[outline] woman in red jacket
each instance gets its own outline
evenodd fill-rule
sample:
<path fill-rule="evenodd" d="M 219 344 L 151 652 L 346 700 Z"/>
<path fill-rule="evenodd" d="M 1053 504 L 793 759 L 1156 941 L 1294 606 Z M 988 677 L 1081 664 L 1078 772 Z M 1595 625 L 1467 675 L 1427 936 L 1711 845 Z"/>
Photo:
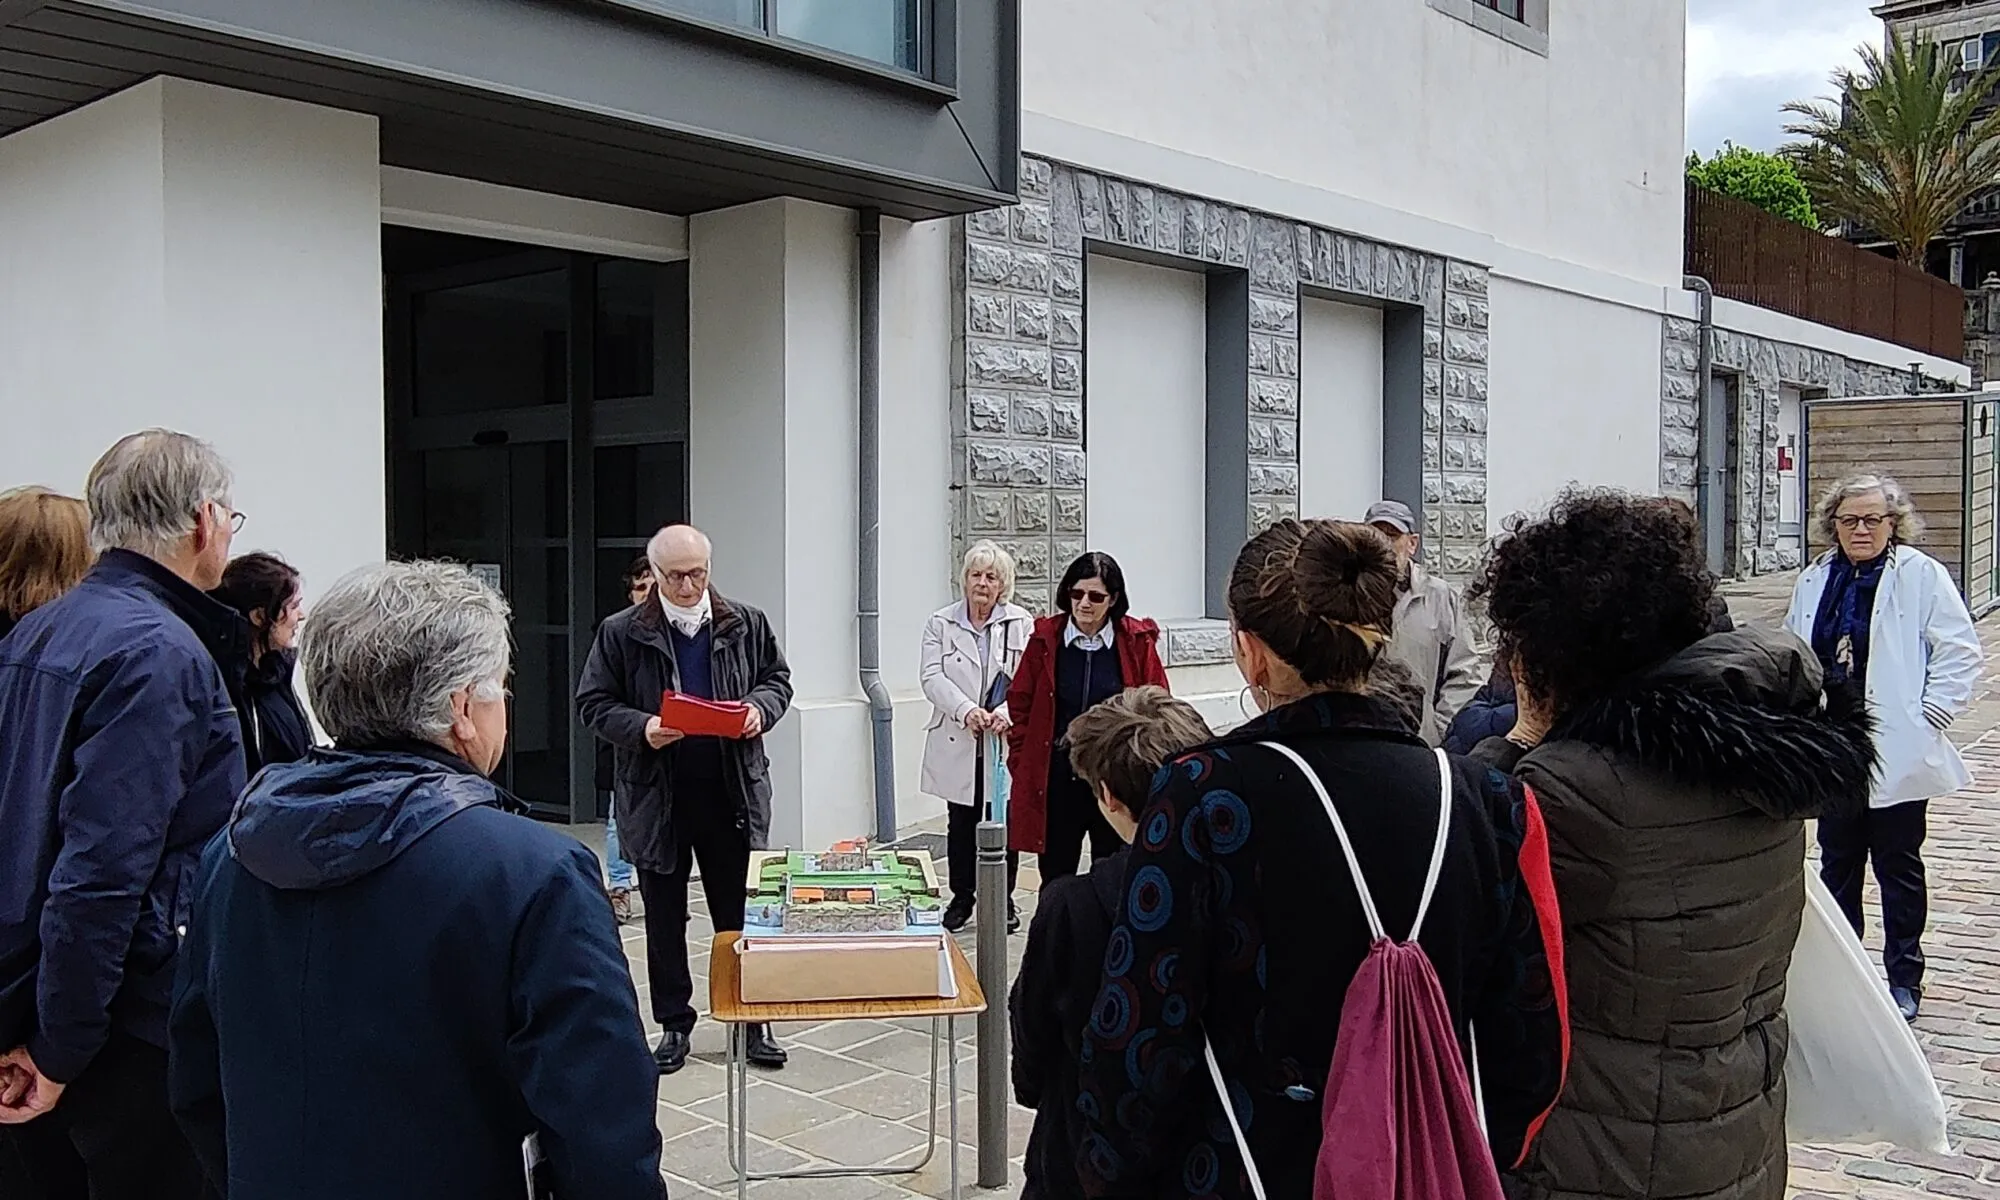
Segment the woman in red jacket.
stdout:
<path fill-rule="evenodd" d="M 1070 565 L 1056 594 L 1057 614 L 1038 620 L 1008 694 L 1011 789 L 1008 813 L 1010 849 L 1036 853 L 1043 881 L 1076 874 L 1085 835 L 1089 835 L 1093 861 L 1122 850 L 1123 841 L 1101 815 L 1091 789 L 1071 769 L 1064 731 L 1081 712 L 1131 687 L 1169 684 L 1157 648 L 1159 628 L 1152 620 L 1131 617 L 1122 570 L 1108 554 L 1089 551 Z"/>

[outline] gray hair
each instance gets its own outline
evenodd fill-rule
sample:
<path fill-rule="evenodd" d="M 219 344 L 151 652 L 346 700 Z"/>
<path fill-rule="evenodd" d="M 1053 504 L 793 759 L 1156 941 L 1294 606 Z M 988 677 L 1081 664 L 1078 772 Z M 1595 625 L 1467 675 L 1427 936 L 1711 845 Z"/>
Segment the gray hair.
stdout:
<path fill-rule="evenodd" d="M 1014 597 L 1017 570 L 1015 560 L 1004 548 L 989 540 L 982 540 L 969 548 L 963 557 L 960 580 L 961 590 L 965 590 L 965 579 L 976 569 L 993 569 L 998 576 L 1001 586 L 1000 603 L 1011 603 Z"/>
<path fill-rule="evenodd" d="M 1899 543 L 1911 542 L 1921 537 L 1926 527 L 1904 487 L 1891 476 L 1876 472 L 1860 472 L 1843 477 L 1822 495 L 1811 514 L 1810 533 L 1817 544 L 1836 545 L 1835 518 L 1841 505 L 1849 499 L 1880 493 L 1893 518 L 1893 540 Z"/>
<path fill-rule="evenodd" d="M 227 465 L 209 443 L 182 433 L 156 428 L 129 435 L 112 446 L 91 469 L 86 486 L 92 548 L 99 552 L 120 548 L 158 559 L 170 556 L 180 541 L 194 531 L 199 513 L 207 503 L 229 506 L 233 478 Z"/>
<path fill-rule="evenodd" d="M 301 632 L 300 661 L 313 711 L 338 744 L 361 745 L 402 738 L 440 743 L 452 726 L 452 695 L 468 687 L 485 696 L 502 693 L 512 654 L 508 603 L 459 563 L 417 561 L 366 566 L 342 577 L 311 609 Z"/>

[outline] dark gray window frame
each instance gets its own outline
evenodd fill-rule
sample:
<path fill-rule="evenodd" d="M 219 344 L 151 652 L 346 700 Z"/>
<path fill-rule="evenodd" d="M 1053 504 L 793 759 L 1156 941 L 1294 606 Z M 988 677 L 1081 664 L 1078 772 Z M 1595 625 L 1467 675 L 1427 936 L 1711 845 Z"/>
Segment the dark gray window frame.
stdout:
<path fill-rule="evenodd" d="M 921 69 L 914 72 L 775 33 L 774 6 L 777 0 L 762 0 L 763 29 L 753 29 L 705 19 L 677 9 L 670 0 L 596 0 L 604 5 L 644 15 L 775 59 L 828 68 L 944 99 L 957 99 L 957 0 L 925 0 L 920 4 L 918 57 Z"/>
<path fill-rule="evenodd" d="M 1427 0 L 1430 8 L 1460 20 L 1542 57 L 1550 54 L 1549 30 L 1550 0 L 1524 0 L 1524 19 L 1516 20 L 1473 0 Z"/>
<path fill-rule="evenodd" d="M 1313 299 L 1378 310 L 1383 314 L 1382 468 L 1378 497 L 1403 501 L 1412 509 L 1421 531 L 1424 527 L 1424 341 L 1426 322 L 1425 307 L 1303 282 L 1298 288 L 1301 343 L 1299 378 L 1300 471 L 1305 471 L 1303 456 L 1304 427 L 1307 420 L 1305 397 L 1306 360 L 1303 340 L 1304 300 Z"/>
<path fill-rule="evenodd" d="M 1250 278 L 1247 269 L 1206 263 L 1188 257 L 1087 237 L 1082 247 L 1084 297 L 1088 296 L 1090 263 L 1094 257 L 1107 257 L 1201 276 L 1205 279 L 1204 452 L 1205 509 L 1203 566 L 1205 619 L 1227 620 L 1227 583 L 1249 522 L 1249 396 Z M 1086 381 L 1083 410 L 1083 445 L 1087 456 L 1090 443 L 1090 406 Z M 1090 359 L 1088 307 L 1086 299 L 1082 351 L 1086 373 Z"/>

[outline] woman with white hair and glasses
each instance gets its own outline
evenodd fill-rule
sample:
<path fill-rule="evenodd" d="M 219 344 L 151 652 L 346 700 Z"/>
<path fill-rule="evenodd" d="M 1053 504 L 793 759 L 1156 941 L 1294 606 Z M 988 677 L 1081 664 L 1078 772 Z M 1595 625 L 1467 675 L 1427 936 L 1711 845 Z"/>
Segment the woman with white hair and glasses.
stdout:
<path fill-rule="evenodd" d="M 362 568 L 337 582 L 303 623 L 300 661 L 312 707 L 336 745 L 263 770 L 182 887 L 193 892 L 170 1023 L 169 1100 L 211 1179 L 234 1195 L 391 1200 L 522 1194 L 526 1139 L 536 1138 L 554 1195 L 602 1200 L 663 1200 L 654 1065 L 645 1042 L 633 984 L 594 856 L 571 837 L 534 821 L 487 777 L 503 756 L 511 650 L 508 604 L 458 564 L 413 561 Z"/>
<path fill-rule="evenodd" d="M 993 797 L 985 794 L 979 751 L 983 740 L 987 764 L 1007 753 L 999 739 L 1011 726 L 1005 695 L 1031 633 L 1034 618 L 1026 609 L 1012 603 L 1016 569 L 1012 556 L 991 541 L 980 541 L 968 550 L 962 562 L 961 585 L 963 599 L 937 612 L 927 621 L 922 640 L 920 676 L 924 692 L 935 708 L 926 733 L 921 785 L 924 792 L 945 799 L 948 805 L 948 865 L 952 899 L 943 920 L 949 930 L 962 929 L 973 914 L 976 897 L 976 829 Z M 1019 854 L 1009 853 L 1010 893 Z M 1009 930 L 1019 926 L 1009 895 Z"/>
<path fill-rule="evenodd" d="M 1921 851 L 1926 834 L 1927 801 L 1968 786 L 1970 774 L 1946 731 L 1971 699 L 1984 662 L 1981 645 L 1956 584 L 1943 564 L 1909 545 L 1925 528 L 1903 487 L 1886 475 L 1867 473 L 1844 478 L 1827 492 L 1813 512 L 1814 537 L 1835 547 L 1806 568 L 1797 584 L 1787 619 L 1787 628 L 1812 646 L 1825 672 L 1827 688 L 1845 686 L 1862 691 L 1875 724 L 1876 774 L 1869 806 L 1857 812 L 1826 812 L 1819 821 L 1822 878 L 1857 931 L 1863 931 L 1863 871 L 1871 858 L 1882 893 L 1885 965 L 1893 999 L 1906 1019 L 1915 1020 L 1922 999 L 1924 960 L 1920 943 L 1927 919 L 1926 883 Z"/>

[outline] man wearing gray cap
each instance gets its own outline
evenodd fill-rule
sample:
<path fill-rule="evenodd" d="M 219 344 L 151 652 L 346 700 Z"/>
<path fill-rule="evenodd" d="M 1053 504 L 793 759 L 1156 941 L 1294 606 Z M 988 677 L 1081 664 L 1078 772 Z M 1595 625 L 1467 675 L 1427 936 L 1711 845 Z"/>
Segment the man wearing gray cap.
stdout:
<path fill-rule="evenodd" d="M 1459 598 L 1446 580 L 1430 575 L 1416 559 L 1421 540 L 1418 523 L 1409 505 L 1386 499 L 1369 507 L 1365 520 L 1389 538 L 1395 548 L 1401 570 L 1401 591 L 1393 616 L 1392 639 L 1387 651 L 1402 661 L 1425 687 L 1424 721 L 1418 732 L 1430 745 L 1440 745 L 1456 714 L 1480 688 L 1479 666 Z"/>

